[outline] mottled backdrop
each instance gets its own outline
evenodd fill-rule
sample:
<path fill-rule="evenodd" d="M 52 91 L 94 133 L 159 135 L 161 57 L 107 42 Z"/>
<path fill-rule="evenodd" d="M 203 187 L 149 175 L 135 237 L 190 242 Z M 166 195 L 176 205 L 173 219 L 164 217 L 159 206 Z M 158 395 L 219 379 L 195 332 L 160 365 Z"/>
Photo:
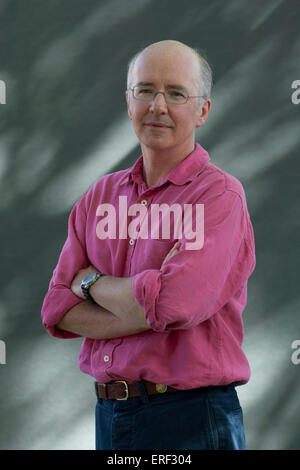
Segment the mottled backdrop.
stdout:
<path fill-rule="evenodd" d="M 50 337 L 41 325 L 40 310 L 52 272 L 67 234 L 67 217 L 74 203 L 103 174 L 131 166 L 140 155 L 140 149 L 127 115 L 125 97 L 127 62 L 136 51 L 152 42 L 164 39 L 175 39 L 204 51 L 214 71 L 214 83 L 212 109 L 206 124 L 197 131 L 197 141 L 209 151 L 212 162 L 239 178 L 245 188 L 256 240 L 257 267 L 249 282 L 248 304 L 244 312 L 245 332 L 244 348 L 253 371 L 250 382 L 238 390 L 244 414 L 247 443 L 249 449 L 299 449 L 300 393 L 300 353 L 292 362 L 292 342 L 300 340 L 299 235 L 300 105 L 292 101 L 292 83 L 300 78 L 300 0 L 191 0 L 187 2 L 180 0 L 1 0 L 0 6 L 0 185 L 1 263 L 0 306 L 0 449 L 94 449 L 94 405 L 93 379 L 76 369 L 81 339 L 61 340 Z"/>

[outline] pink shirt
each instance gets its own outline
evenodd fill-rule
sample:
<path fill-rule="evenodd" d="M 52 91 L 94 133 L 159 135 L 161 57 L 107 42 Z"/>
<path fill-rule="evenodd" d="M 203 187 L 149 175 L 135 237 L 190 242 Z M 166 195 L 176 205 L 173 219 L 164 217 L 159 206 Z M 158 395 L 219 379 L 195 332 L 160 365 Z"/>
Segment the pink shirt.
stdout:
<path fill-rule="evenodd" d="M 74 338 L 79 336 L 54 328 L 66 312 L 83 300 L 73 294 L 70 287 L 73 278 L 78 271 L 92 264 L 103 273 L 119 277 L 133 277 L 132 286 L 135 298 L 144 309 L 146 320 L 151 329 L 139 334 L 108 340 L 84 339 L 78 361 L 79 368 L 102 384 L 118 378 L 131 382 L 143 379 L 172 386 L 179 389 L 187 389 L 211 385 L 223 385 L 234 382 L 240 385 L 249 381 L 250 371 L 248 361 L 242 349 L 242 343 L 244 334 L 242 316 L 247 297 L 247 281 L 255 266 L 254 237 L 243 188 L 238 180 L 211 163 L 208 153 L 196 142 L 194 151 L 162 180 L 148 189 L 143 180 L 143 155 L 138 159 L 132 168 L 103 176 L 84 194 L 72 209 L 68 225 L 68 236 L 53 274 L 42 308 L 43 324 L 51 335 L 61 338 Z M 204 204 L 204 243 L 200 249 L 187 249 L 187 234 L 183 229 L 181 238 L 175 231 L 172 223 L 168 239 L 150 237 L 150 229 L 147 238 L 128 237 L 127 226 L 135 217 L 125 212 L 124 200 L 129 208 L 134 204 L 142 204 L 149 219 L 153 204 L 181 205 L 188 204 L 194 206 Z M 105 225 L 111 229 L 106 239 L 100 233 L 105 227 L 98 222 L 104 221 L 103 204 L 111 204 L 115 209 L 115 225 Z M 162 262 L 171 248 L 179 238 L 181 242 L 180 250 L 161 267 Z M 193 210 L 193 228 L 197 224 Z M 116 235 L 113 239 L 113 227 Z"/>

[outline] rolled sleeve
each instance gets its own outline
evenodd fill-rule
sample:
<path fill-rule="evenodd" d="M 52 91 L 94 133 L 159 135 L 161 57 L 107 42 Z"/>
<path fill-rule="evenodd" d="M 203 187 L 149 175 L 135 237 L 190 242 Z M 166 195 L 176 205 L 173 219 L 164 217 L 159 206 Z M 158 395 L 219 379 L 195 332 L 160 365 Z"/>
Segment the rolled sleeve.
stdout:
<path fill-rule="evenodd" d="M 155 310 L 156 310 L 156 302 L 159 297 L 160 290 L 161 286 L 161 279 L 162 273 L 158 270 L 146 270 L 134 276 L 132 280 L 132 288 L 134 296 L 136 300 L 144 309 L 145 314 L 145 318 L 147 322 L 152 329 L 157 331 L 161 331 L 165 329 L 165 321 L 163 317 L 157 318 Z"/>
<path fill-rule="evenodd" d="M 134 276 L 132 286 L 135 298 L 144 309 L 146 321 L 153 330 L 160 331 L 172 329 L 188 329 L 208 319 L 228 302 L 233 295 L 243 286 L 254 269 L 255 257 L 253 250 L 253 233 L 245 203 L 240 195 L 232 191 L 226 192 L 204 205 L 204 243 L 202 248 L 197 250 L 189 250 L 185 248 L 187 240 L 183 238 L 179 252 L 174 255 L 158 270 L 146 270 Z"/>
<path fill-rule="evenodd" d="M 55 326 L 70 309 L 84 300 L 74 294 L 71 290 L 71 284 L 73 279 L 79 270 L 86 268 L 90 264 L 86 255 L 85 238 L 86 217 L 83 207 L 83 200 L 80 200 L 73 208 L 69 217 L 68 224 L 68 236 L 62 250 L 56 267 L 50 281 L 48 291 L 44 299 L 41 312 L 42 322 L 47 331 L 53 336 L 61 338 L 76 338 L 81 336 L 58 329 Z"/>
<path fill-rule="evenodd" d="M 42 309 L 43 324 L 46 329 L 52 336 L 60 338 L 68 339 L 80 337 L 79 335 L 73 333 L 58 329 L 55 326 L 71 308 L 83 301 L 78 297 L 69 289 L 64 286 L 57 286 L 59 285 L 51 287 L 45 297 Z"/>

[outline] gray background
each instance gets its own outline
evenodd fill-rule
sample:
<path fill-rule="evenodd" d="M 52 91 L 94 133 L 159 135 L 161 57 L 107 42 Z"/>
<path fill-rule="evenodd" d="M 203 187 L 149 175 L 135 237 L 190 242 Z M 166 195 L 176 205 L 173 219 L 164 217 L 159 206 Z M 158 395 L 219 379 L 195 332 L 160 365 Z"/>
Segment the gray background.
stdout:
<path fill-rule="evenodd" d="M 0 365 L 0 449 L 94 449 L 94 404 L 93 379 L 76 368 L 82 339 L 61 340 L 50 337 L 42 326 L 40 316 L 42 302 L 67 233 L 67 218 L 73 204 L 102 174 L 131 166 L 141 153 L 127 114 L 124 95 L 127 63 L 133 54 L 142 47 L 161 39 L 176 39 L 204 51 L 214 71 L 213 104 L 206 125 L 197 131 L 197 141 L 209 151 L 212 162 L 240 179 L 244 186 L 255 233 L 257 266 L 249 282 L 248 304 L 244 312 L 245 332 L 244 348 L 252 369 L 251 381 L 238 390 L 244 413 L 248 449 L 300 449 L 299 425 L 300 365 L 291 363 L 292 341 L 300 339 L 299 300 L 299 128 L 300 107 L 291 103 L 292 82 L 300 78 L 300 2 L 296 0 L 193 0 L 185 2 L 177 0 L 50 0 L 0 0 L 0 79 L 5 81 L 7 88 L 6 105 L 0 105 L 0 178 L 1 244 L 0 339 L 6 342 L 6 364 Z"/>

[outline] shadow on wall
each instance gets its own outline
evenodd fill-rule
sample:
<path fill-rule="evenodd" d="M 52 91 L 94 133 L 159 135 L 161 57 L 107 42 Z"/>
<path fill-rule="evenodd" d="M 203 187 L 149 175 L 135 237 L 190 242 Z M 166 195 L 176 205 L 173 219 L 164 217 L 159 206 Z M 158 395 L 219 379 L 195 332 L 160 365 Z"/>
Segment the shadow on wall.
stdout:
<path fill-rule="evenodd" d="M 6 364 L 1 366 L 1 416 L 0 447 L 4 449 L 94 448 L 93 409 L 95 402 L 91 380 L 76 369 L 81 340 L 62 341 L 49 337 L 41 325 L 40 312 L 43 299 L 67 233 L 67 218 L 73 204 L 101 175 L 131 166 L 141 153 L 127 115 L 125 97 L 127 63 L 136 51 L 149 43 L 168 38 L 179 40 L 206 52 L 215 74 L 212 111 L 206 124 L 197 134 L 197 139 L 210 153 L 212 162 L 239 178 L 244 185 L 256 238 L 257 267 L 249 283 L 248 305 L 244 313 L 245 329 L 245 350 L 252 366 L 252 380 L 238 391 L 242 397 L 249 448 L 299 448 L 297 395 L 299 391 L 298 368 L 290 362 L 290 346 L 299 331 L 299 291 L 296 276 L 299 260 L 297 201 L 299 168 L 298 145 L 299 108 L 291 103 L 291 83 L 300 77 L 297 67 L 300 47 L 299 22 L 299 1 L 248 2 L 191 0 L 184 8 L 179 0 L 84 1 L 72 0 L 73 5 L 55 0 L 48 2 L 11 0 L 0 2 L 0 78 L 6 85 L 6 104 L 0 107 L 0 153 L 2 252 L 2 273 L 0 311 L 0 336 L 6 345 Z"/>

